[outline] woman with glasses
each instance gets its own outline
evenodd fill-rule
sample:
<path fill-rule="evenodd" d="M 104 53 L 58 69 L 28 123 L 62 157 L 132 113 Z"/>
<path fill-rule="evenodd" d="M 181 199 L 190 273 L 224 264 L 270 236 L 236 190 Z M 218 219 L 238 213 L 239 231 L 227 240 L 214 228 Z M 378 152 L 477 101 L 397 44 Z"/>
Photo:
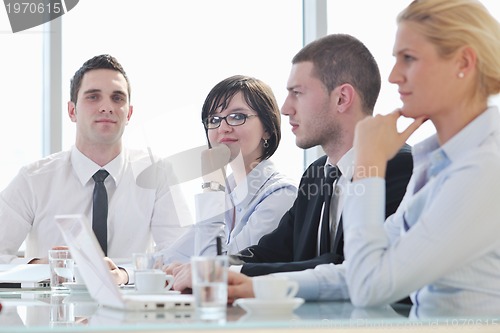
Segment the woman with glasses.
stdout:
<path fill-rule="evenodd" d="M 206 132 L 209 147 L 226 146 L 229 150 L 231 175 L 224 180 L 224 172 L 215 172 L 204 176 L 203 193 L 196 197 L 197 221 L 221 218 L 220 210 L 214 212 L 218 203 L 226 201 L 223 219 L 226 229 L 226 252 L 232 254 L 257 243 L 262 236 L 274 230 L 284 213 L 292 206 L 297 190 L 293 182 L 278 171 L 270 158 L 277 149 L 281 137 L 280 124 L 280 111 L 271 88 L 260 80 L 246 76 L 236 75 L 219 82 L 209 93 L 204 103 L 201 116 Z"/>
<path fill-rule="evenodd" d="M 271 88 L 260 80 L 246 76 L 236 75 L 219 82 L 209 93 L 203 105 L 201 117 L 207 136 L 209 148 L 203 156 L 206 165 L 216 164 L 221 161 L 213 161 L 215 150 L 223 147 L 228 153 L 230 174 L 226 177 L 226 168 L 210 172 L 203 176 L 202 193 L 195 196 L 196 216 L 197 225 L 164 252 L 165 262 L 186 261 L 192 255 L 206 255 L 220 253 L 234 254 L 251 245 L 257 244 L 262 236 L 274 230 L 285 213 L 292 205 L 296 197 L 297 188 L 294 182 L 280 173 L 270 159 L 276 150 L 281 137 L 280 124 L 280 111 Z M 173 263 L 166 268 L 166 272 L 175 275 L 176 283 L 184 288 L 184 283 L 190 284 L 190 264 Z M 214 237 L 222 229 L 221 247 L 217 248 Z"/>
<path fill-rule="evenodd" d="M 297 187 L 293 181 L 279 172 L 270 158 L 277 149 L 281 137 L 280 124 L 280 111 L 274 95 L 270 87 L 262 81 L 248 76 L 237 75 L 225 79 L 212 88 L 203 105 L 201 117 L 207 136 L 208 148 L 202 155 L 202 165 L 226 164 L 214 159 L 220 158 L 220 152 L 226 152 L 228 165 L 221 169 L 207 167 L 209 172 L 203 176 L 203 182 L 199 194 L 195 195 L 196 225 L 188 231 L 170 246 L 161 252 L 168 274 L 174 274 L 176 283 L 190 283 L 190 264 L 185 264 L 192 255 L 214 255 L 218 252 L 232 254 L 257 243 L 262 236 L 274 230 L 285 213 L 292 206 L 297 194 Z M 215 236 L 219 236 L 220 231 L 220 243 L 215 241 Z M 123 280 L 116 283 L 127 283 L 132 282 Z M 226 172 L 230 170 L 230 174 L 226 178 Z"/>

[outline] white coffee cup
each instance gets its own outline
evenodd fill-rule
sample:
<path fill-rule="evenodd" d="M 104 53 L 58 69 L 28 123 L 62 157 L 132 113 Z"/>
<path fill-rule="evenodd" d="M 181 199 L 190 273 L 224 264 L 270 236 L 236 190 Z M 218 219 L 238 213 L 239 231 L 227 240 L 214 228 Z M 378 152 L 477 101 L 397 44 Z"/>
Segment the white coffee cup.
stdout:
<path fill-rule="evenodd" d="M 140 293 L 149 294 L 161 293 L 171 289 L 173 284 L 174 278 L 172 275 L 166 275 L 163 271 L 155 270 L 146 270 L 142 271 L 135 271 L 135 286 L 136 290 Z"/>
<path fill-rule="evenodd" d="M 255 298 L 265 300 L 280 300 L 288 298 L 293 298 L 297 294 L 299 286 L 297 282 L 283 277 L 265 276 L 261 276 L 252 278 L 253 289 Z"/>

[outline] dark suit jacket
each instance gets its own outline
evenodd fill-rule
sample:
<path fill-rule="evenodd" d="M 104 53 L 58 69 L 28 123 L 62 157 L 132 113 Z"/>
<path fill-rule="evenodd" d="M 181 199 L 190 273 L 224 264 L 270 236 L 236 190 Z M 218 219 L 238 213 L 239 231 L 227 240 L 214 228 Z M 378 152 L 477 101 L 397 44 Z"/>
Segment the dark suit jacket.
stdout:
<path fill-rule="evenodd" d="M 292 207 L 287 211 L 274 231 L 262 237 L 257 245 L 251 246 L 239 252 L 236 257 L 244 262 L 241 272 L 249 276 L 255 276 L 278 272 L 297 271 L 315 267 L 320 264 L 333 263 L 337 264 L 343 262 L 343 228 L 339 225 L 332 252 L 317 256 L 317 239 L 319 223 L 323 203 L 322 194 L 317 190 L 322 188 L 324 179 L 324 166 L 327 159 L 326 155 L 313 162 L 303 174 L 299 187 L 298 195 Z M 412 173 L 413 163 L 410 146 L 405 145 L 392 160 L 388 161 L 386 175 L 386 217 L 394 213 L 399 205 L 405 193 L 407 185 Z"/>

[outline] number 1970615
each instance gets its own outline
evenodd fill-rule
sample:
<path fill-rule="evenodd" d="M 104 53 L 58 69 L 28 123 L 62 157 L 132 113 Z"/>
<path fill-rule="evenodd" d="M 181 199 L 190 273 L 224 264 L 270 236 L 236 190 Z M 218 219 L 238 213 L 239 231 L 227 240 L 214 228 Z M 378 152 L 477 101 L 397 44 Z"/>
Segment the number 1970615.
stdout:
<path fill-rule="evenodd" d="M 6 5 L 7 13 L 10 14 L 12 13 L 17 14 L 41 14 L 45 13 L 50 14 L 59 14 L 63 9 L 60 2 L 51 2 L 47 3 L 41 2 L 16 2 L 12 3 L 7 3 Z"/>

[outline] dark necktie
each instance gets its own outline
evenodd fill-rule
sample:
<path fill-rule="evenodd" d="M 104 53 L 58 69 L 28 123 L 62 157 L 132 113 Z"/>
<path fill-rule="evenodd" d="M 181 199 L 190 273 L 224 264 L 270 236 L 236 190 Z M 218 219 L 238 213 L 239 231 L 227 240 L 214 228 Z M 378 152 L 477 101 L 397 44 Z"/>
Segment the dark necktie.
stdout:
<path fill-rule="evenodd" d="M 106 170 L 101 169 L 95 173 L 92 177 L 94 179 L 95 183 L 93 194 L 93 221 L 92 228 L 103 251 L 105 256 L 107 255 L 107 225 L 108 205 L 108 201 L 107 192 L 104 183 L 104 181 L 109 174 Z"/>
<path fill-rule="evenodd" d="M 320 238 L 320 255 L 329 252 L 331 247 L 330 220 L 330 206 L 334 189 L 333 183 L 340 177 L 341 173 L 337 166 L 326 165 L 326 175 L 323 187 L 324 206 L 323 213 Z"/>

